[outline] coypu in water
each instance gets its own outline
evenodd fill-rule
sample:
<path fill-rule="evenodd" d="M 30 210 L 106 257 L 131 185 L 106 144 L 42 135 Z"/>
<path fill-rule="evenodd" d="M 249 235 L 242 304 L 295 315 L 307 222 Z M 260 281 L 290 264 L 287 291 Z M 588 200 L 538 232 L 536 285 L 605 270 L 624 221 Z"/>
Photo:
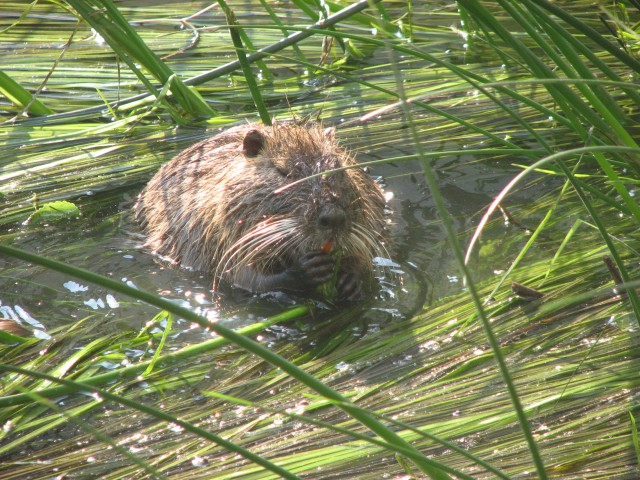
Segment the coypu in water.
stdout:
<path fill-rule="evenodd" d="M 182 152 L 160 169 L 141 193 L 135 207 L 135 215 L 147 234 L 146 246 L 180 264 L 206 273 L 252 292 L 283 291 L 308 292 L 333 278 L 335 261 L 339 261 L 336 284 L 337 300 L 357 300 L 361 295 L 363 282 L 372 277 L 372 257 L 384 254 L 385 202 L 381 189 L 368 174 L 358 167 L 319 176 L 289 185 L 309 176 L 345 166 L 356 165 L 356 161 L 336 143 L 333 129 L 326 129 L 317 124 L 280 123 L 270 127 L 255 122 L 229 129 Z"/>

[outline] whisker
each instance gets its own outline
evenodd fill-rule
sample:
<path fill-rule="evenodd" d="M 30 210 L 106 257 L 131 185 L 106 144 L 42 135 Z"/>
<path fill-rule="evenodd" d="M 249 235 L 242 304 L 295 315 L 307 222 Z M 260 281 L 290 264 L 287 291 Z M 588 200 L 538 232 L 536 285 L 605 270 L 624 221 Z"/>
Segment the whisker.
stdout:
<path fill-rule="evenodd" d="M 349 237 L 348 240 L 355 250 L 359 251 L 360 254 L 365 257 L 380 256 L 389 256 L 388 252 L 381 238 L 377 238 L 373 235 L 381 236 L 380 234 L 369 231 L 364 225 L 358 224 L 353 225 L 352 233 Z"/>
<path fill-rule="evenodd" d="M 267 262 L 272 261 L 274 253 L 279 253 L 286 250 L 292 241 L 292 233 L 297 231 L 298 221 L 289 218 L 271 219 L 256 226 L 248 231 L 232 244 L 224 250 L 216 269 L 215 276 L 220 278 L 226 276 L 229 272 L 251 264 L 263 254 L 270 250 L 269 254 L 264 256 Z"/>

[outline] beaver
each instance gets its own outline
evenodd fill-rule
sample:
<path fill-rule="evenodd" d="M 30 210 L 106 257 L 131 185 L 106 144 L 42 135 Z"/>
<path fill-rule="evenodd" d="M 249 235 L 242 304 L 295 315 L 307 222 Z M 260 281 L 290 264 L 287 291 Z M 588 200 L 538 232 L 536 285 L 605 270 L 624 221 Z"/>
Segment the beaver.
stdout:
<path fill-rule="evenodd" d="M 214 288 L 219 280 L 255 293 L 272 291 L 309 292 L 333 278 L 338 300 L 356 300 L 362 297 L 367 280 L 372 278 L 373 257 L 385 255 L 385 198 L 382 190 L 368 174 L 358 167 L 332 172 L 331 170 L 357 165 L 356 161 L 336 142 L 334 129 L 315 123 L 278 123 L 270 126 L 254 123 L 233 127 L 188 148 L 161 167 L 139 195 L 135 208 L 135 217 L 147 235 L 145 246 L 176 263 L 214 276 Z"/>

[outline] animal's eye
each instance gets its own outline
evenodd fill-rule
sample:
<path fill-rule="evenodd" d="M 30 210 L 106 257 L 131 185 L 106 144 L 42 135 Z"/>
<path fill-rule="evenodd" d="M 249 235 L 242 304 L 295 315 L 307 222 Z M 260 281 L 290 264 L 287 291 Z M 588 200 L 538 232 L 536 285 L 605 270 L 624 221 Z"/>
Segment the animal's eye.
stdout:
<path fill-rule="evenodd" d="M 284 177 L 290 177 L 292 172 L 291 165 L 285 162 L 279 161 L 272 159 L 271 163 L 272 163 L 273 167 L 278 171 L 278 173 Z"/>
<path fill-rule="evenodd" d="M 283 177 L 288 177 L 290 173 L 290 170 L 289 170 L 285 167 L 277 165 L 276 166 L 275 165 L 276 169 Z"/>

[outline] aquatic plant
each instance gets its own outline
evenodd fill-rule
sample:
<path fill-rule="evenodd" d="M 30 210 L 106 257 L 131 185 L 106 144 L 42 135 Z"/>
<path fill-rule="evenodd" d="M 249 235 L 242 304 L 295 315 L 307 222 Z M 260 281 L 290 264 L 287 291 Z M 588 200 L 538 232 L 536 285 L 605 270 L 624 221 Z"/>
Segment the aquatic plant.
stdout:
<path fill-rule="evenodd" d="M 422 472 L 434 478 L 610 478 L 636 475 L 638 455 L 635 346 L 640 309 L 637 295 L 639 150 L 634 138 L 638 104 L 636 6 L 624 4 L 551 3 L 544 0 L 432 3 L 359 2 L 349 6 L 298 1 L 290 8 L 268 4 L 215 6 L 195 13 L 185 2 L 163 3 L 161 8 L 119 5 L 107 0 L 2 3 L 0 42 L 4 50 L 20 50 L 1 70 L 0 89 L 4 97 L 0 170 L 4 316 L 23 319 L 30 314 L 9 303 L 31 280 L 19 273 L 24 261 L 100 286 L 130 307 L 116 330 L 96 329 L 106 315 L 59 301 L 56 310 L 74 309 L 74 320 L 33 338 L 0 337 L 1 411 L 0 471 L 3 478 L 40 478 L 73 473 L 104 478 L 169 477 L 212 478 L 326 478 L 337 475 L 363 479 Z M 28 237 L 62 235 L 73 223 L 92 225 L 87 240 L 117 228 L 125 209 L 115 208 L 123 192 L 133 191 L 177 150 L 207 135 L 205 128 L 224 126 L 247 116 L 301 116 L 321 108 L 324 121 L 343 124 L 340 132 L 352 148 L 369 152 L 370 164 L 417 161 L 465 283 L 464 291 L 420 305 L 416 312 L 379 327 L 362 320 L 370 304 L 339 312 L 315 311 L 313 324 L 303 320 L 313 306 L 299 306 L 234 332 L 175 304 L 122 282 L 46 258 L 84 258 L 74 237 L 37 255 L 30 253 Z M 492 206 L 478 205 L 475 234 L 447 208 L 440 177 L 449 162 L 465 159 L 498 166 L 514 178 Z M 219 333 L 210 341 L 180 343 L 187 320 Z M 516 190 L 538 192 L 535 202 L 519 203 Z M 147 327 L 134 328 L 130 319 L 156 315 Z M 375 159 L 386 144 L 409 147 Z M 290 327 L 292 341 L 278 341 L 276 329 Z M 59 292 L 47 286 L 44 291 L 55 300 Z M 490 214 L 500 209 L 506 226 Z M 154 306 L 145 310 L 133 298 Z"/>

